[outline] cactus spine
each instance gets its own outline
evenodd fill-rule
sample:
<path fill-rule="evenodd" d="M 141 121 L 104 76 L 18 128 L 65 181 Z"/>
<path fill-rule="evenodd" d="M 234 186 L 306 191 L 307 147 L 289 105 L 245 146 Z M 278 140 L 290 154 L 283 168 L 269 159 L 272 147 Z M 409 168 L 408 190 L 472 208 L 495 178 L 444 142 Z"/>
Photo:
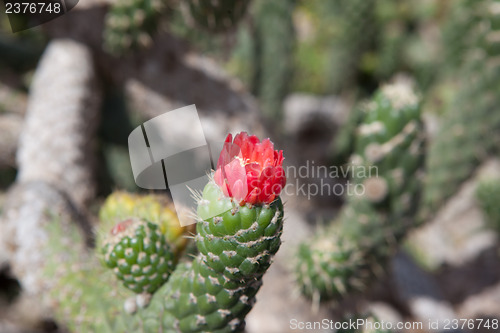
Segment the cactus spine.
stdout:
<path fill-rule="evenodd" d="M 312 296 L 316 300 L 339 298 L 347 292 L 364 289 L 369 280 L 383 268 L 385 261 L 389 258 L 398 242 L 412 225 L 412 215 L 416 209 L 419 195 L 420 170 L 423 163 L 423 147 L 424 141 L 420 116 L 420 100 L 408 83 L 398 83 L 382 87 L 365 107 L 361 123 L 356 132 L 354 152 L 351 158 L 353 165 L 369 171 L 371 166 L 376 168 L 376 174 L 365 173 L 362 177 L 353 172 L 352 179 L 354 184 L 363 186 L 364 194 L 350 196 L 338 219 L 326 231 L 318 232 L 312 242 L 302 244 L 298 255 L 299 259 L 296 269 L 298 283 L 306 295 Z"/>

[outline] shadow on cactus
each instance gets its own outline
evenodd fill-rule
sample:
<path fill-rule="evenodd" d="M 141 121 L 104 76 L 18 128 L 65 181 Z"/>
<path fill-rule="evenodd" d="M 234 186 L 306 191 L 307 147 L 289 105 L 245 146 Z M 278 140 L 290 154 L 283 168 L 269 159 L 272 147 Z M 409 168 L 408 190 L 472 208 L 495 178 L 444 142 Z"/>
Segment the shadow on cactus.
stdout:
<path fill-rule="evenodd" d="M 279 195 L 285 184 L 282 151 L 277 152 L 269 139 L 262 140 L 241 132 L 232 140 L 231 134 L 227 138 L 216 171 L 202 193 L 197 193 L 198 209 L 196 231 L 180 226 L 171 204 L 158 196 L 148 195 L 144 196 L 118 192 L 111 195 L 100 209 L 100 223 L 97 233 L 97 256 L 76 246 L 83 243 L 76 231 L 62 230 L 59 224 L 54 224 L 51 233 L 54 240 L 50 255 L 52 262 L 47 265 L 46 273 L 57 280 L 51 287 L 49 303 L 55 310 L 58 320 L 73 331 L 84 332 L 237 332 L 244 329 L 246 314 L 252 309 L 256 294 L 262 284 L 262 277 L 270 265 L 272 257 L 280 247 L 283 222 L 283 206 Z M 198 254 L 182 255 L 192 242 L 196 245 Z"/>
<path fill-rule="evenodd" d="M 304 294 L 312 298 L 316 306 L 320 300 L 340 299 L 351 292 L 364 290 L 378 276 L 384 272 L 384 266 L 408 231 L 414 224 L 414 216 L 419 202 L 424 156 L 424 143 L 423 126 L 420 116 L 420 99 L 409 82 L 402 81 L 382 87 L 369 102 L 365 103 L 360 114 L 360 123 L 355 132 L 354 152 L 349 160 L 353 167 L 368 170 L 375 168 L 376 172 L 352 173 L 351 177 L 352 183 L 363 187 L 363 194 L 346 197 L 346 203 L 337 219 L 323 230 L 318 231 L 312 239 L 300 246 L 295 270 L 298 284 Z"/>

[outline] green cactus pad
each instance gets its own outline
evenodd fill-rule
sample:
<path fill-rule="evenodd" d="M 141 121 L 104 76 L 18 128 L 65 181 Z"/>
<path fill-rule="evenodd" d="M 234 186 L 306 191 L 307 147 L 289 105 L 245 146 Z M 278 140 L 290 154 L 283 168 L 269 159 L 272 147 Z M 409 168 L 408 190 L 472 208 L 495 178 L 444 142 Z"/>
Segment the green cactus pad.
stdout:
<path fill-rule="evenodd" d="M 174 255 L 166 241 L 165 237 L 159 230 L 159 226 L 153 223 L 135 219 L 129 219 L 116 225 L 109 236 L 104 242 L 102 250 L 105 265 L 112 270 L 118 278 L 123 281 L 124 286 L 137 293 L 153 293 L 167 281 L 175 265 Z"/>

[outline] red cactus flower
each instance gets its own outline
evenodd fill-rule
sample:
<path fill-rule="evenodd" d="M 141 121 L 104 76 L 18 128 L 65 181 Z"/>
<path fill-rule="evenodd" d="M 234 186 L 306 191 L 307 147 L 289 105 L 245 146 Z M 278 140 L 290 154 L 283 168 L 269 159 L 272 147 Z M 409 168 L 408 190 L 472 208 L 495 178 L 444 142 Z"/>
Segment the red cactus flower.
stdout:
<path fill-rule="evenodd" d="M 214 179 L 216 183 L 222 190 L 225 195 L 234 199 L 242 205 L 246 203 L 255 204 L 266 204 L 270 203 L 278 196 L 285 185 L 286 181 L 285 173 L 282 165 L 284 160 L 282 151 L 278 151 L 274 150 L 274 145 L 268 138 L 261 141 L 254 135 L 250 136 L 245 132 L 241 132 L 235 136 L 234 141 L 231 134 L 227 135 L 217 166 Z"/>

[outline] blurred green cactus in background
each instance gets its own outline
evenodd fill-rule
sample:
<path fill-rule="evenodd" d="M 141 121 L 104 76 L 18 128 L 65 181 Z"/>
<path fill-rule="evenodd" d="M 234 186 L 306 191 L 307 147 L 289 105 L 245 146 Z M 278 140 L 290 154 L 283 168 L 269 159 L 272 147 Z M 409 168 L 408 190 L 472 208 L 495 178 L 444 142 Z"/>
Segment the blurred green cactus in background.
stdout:
<path fill-rule="evenodd" d="M 360 186 L 364 193 L 354 194 L 348 197 L 340 215 L 326 230 L 320 230 L 312 240 L 301 245 L 298 255 L 296 271 L 298 282 L 305 294 L 312 296 L 314 300 L 338 299 L 351 291 L 364 290 L 377 273 L 382 273 L 384 265 L 393 253 L 400 241 L 414 225 L 413 217 L 418 205 L 421 188 L 422 168 L 424 160 L 424 140 L 420 110 L 420 98 L 414 91 L 410 83 L 404 81 L 382 87 L 364 107 L 361 123 L 356 129 L 354 151 L 350 161 L 352 165 L 365 171 L 362 176 L 354 170 L 351 176 L 354 186 Z"/>
<path fill-rule="evenodd" d="M 460 80 L 460 86 L 454 95 L 450 108 L 443 117 L 439 132 L 429 147 L 429 156 L 427 166 L 428 174 L 426 182 L 424 214 L 431 214 L 449 198 L 486 158 L 497 152 L 500 141 L 499 131 L 500 127 L 500 115 L 498 111 L 499 99 L 496 93 L 500 87 L 499 43 L 496 37 L 500 31 L 500 17 L 494 6 L 499 4 L 495 1 L 484 0 L 475 2 L 466 2 L 475 22 L 463 36 L 468 43 L 467 51 L 463 53 L 464 61 L 460 67 L 457 75 Z"/>
<path fill-rule="evenodd" d="M 500 196 L 500 178 L 486 178 L 480 181 L 477 188 L 476 193 L 477 199 L 479 204 L 483 211 L 484 216 L 489 226 L 498 232 L 500 232 L 500 207 L 498 204 Z"/>

